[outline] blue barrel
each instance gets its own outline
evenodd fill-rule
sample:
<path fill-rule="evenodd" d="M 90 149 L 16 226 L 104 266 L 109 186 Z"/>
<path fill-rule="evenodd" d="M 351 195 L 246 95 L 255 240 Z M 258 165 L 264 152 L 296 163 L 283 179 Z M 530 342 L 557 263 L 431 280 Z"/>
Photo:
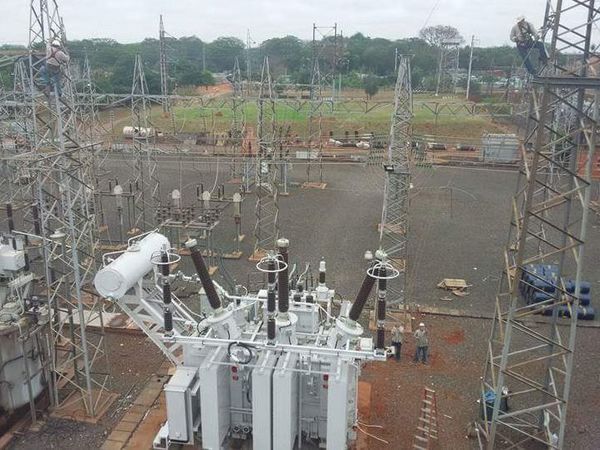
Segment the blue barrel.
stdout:
<path fill-rule="evenodd" d="M 591 290 L 591 283 L 586 281 L 581 281 L 580 284 L 580 293 L 583 294 L 589 294 Z M 569 279 L 565 284 L 566 290 L 570 293 L 574 293 L 575 291 L 575 280 L 574 280 Z"/>
<path fill-rule="evenodd" d="M 581 306 L 581 305 L 577 308 L 578 320 L 595 320 L 595 311 L 594 307 L 590 305 L 586 306 Z M 573 308 L 566 305 L 562 305 L 558 307 L 558 316 L 560 317 L 571 318 L 571 311 Z M 541 313 L 545 316 L 552 316 L 553 308 L 547 308 Z"/>

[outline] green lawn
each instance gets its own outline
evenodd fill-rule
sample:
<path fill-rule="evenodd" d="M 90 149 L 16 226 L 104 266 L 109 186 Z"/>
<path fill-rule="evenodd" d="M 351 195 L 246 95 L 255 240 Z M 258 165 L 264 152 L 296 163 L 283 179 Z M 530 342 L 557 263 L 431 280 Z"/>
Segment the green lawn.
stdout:
<path fill-rule="evenodd" d="M 390 104 L 378 106 L 373 102 L 367 104 L 374 108 L 366 113 L 360 109 L 365 107 L 357 102 L 348 110 L 337 104 L 332 112 L 329 105 L 324 105 L 314 116 L 312 129 L 316 130 L 320 114 L 323 134 L 333 131 L 336 136 L 342 135 L 346 132 L 353 134 L 355 130 L 360 133 L 372 132 L 378 134 L 385 134 L 389 133 L 392 108 Z M 434 114 L 422 106 L 422 102 L 439 100 L 434 97 L 417 95 L 414 97 L 413 126 L 414 132 L 418 134 L 436 134 L 448 136 L 475 138 L 486 132 L 498 132 L 501 130 L 488 117 L 463 115 L 440 115 L 436 123 Z M 174 106 L 173 110 L 175 122 L 178 130 L 186 132 L 214 131 L 223 132 L 229 130 L 233 119 L 233 110 L 229 108 L 214 109 L 195 106 L 184 107 Z M 276 104 L 275 114 L 277 124 L 285 129 L 290 128 L 292 132 L 303 136 L 308 134 L 308 119 L 311 114 L 310 105 L 307 101 L 297 109 L 284 104 Z M 258 116 L 258 105 L 254 102 L 247 102 L 240 108 L 247 126 L 255 129 Z M 162 117 L 159 109 L 155 108 L 152 113 L 152 121 L 158 128 L 167 129 L 172 127 L 171 119 Z M 453 99 L 453 103 L 460 103 L 462 99 Z"/>

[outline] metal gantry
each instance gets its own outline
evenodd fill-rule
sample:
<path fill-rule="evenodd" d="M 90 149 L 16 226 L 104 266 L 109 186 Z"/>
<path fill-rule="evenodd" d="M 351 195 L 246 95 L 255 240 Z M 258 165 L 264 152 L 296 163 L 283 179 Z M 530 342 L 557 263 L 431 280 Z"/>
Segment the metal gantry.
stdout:
<path fill-rule="evenodd" d="M 408 56 L 401 56 L 398 60 L 398 73 L 395 88 L 395 102 L 391 122 L 390 140 L 387 154 L 383 164 L 386 174 L 384 189 L 384 200 L 380 230 L 380 245 L 388 257 L 390 262 L 399 273 L 398 277 L 388 282 L 387 290 L 388 294 L 388 304 L 398 306 L 404 304 L 406 283 L 407 240 L 409 207 L 409 193 L 411 181 L 411 172 L 410 168 L 412 144 L 412 95 L 410 61 Z"/>
<path fill-rule="evenodd" d="M 78 117 L 75 99 L 75 87 L 68 64 L 62 67 L 62 96 L 57 81 L 50 85 L 45 75 L 46 67 L 45 50 L 50 40 L 58 39 L 66 48 L 66 35 L 56 0 L 31 0 L 29 39 L 29 82 L 28 97 L 32 110 L 33 134 L 30 143 L 31 160 L 30 167 L 35 177 L 34 199 L 39 213 L 39 221 L 35 226 L 41 233 L 41 250 L 45 267 L 46 293 L 51 312 L 52 360 L 51 400 L 57 414 L 79 411 L 90 417 L 96 416 L 111 398 L 107 393 L 108 363 L 104 350 L 104 335 L 102 313 L 98 296 L 85 292 L 95 272 L 95 220 L 93 206 L 92 157 L 93 145 L 81 146 L 79 142 Z M 46 88 L 45 96 L 37 88 L 42 85 Z M 92 323 L 97 331 L 89 330 Z"/>
<path fill-rule="evenodd" d="M 163 95 L 162 110 L 164 114 L 170 113 L 171 107 L 168 94 L 169 94 L 168 83 L 168 61 L 167 54 L 166 35 L 164 27 L 162 14 L 160 15 L 159 32 L 159 60 L 160 70 L 161 92 L 162 97 Z"/>
<path fill-rule="evenodd" d="M 254 231 L 255 243 L 253 256 L 258 257 L 266 251 L 274 248 L 279 232 L 278 182 L 277 178 L 278 168 L 275 163 L 276 149 L 275 139 L 276 135 L 276 111 L 268 57 L 265 57 L 261 73 L 261 79 L 258 103 L 258 115 L 256 135 L 257 139 L 256 170 L 256 183 L 255 190 L 257 198 L 255 212 L 256 219 Z"/>
<path fill-rule="evenodd" d="M 313 75 L 311 81 L 311 99 L 316 88 L 315 83 L 318 83 L 318 89 L 322 90 L 327 87 L 331 87 L 331 100 L 335 100 L 339 58 L 340 58 L 340 44 L 341 40 L 338 31 L 337 23 L 332 26 L 318 26 L 313 23 L 312 38 L 312 61 Z M 318 78 L 315 77 L 314 72 L 315 67 L 319 72 Z"/>
<path fill-rule="evenodd" d="M 460 49 L 461 41 L 456 39 L 448 39 L 442 41 L 440 45 L 440 57 L 439 61 L 436 88 L 436 96 L 442 93 L 455 93 L 458 80 L 459 60 Z"/>
<path fill-rule="evenodd" d="M 599 59 L 591 47 L 592 35 L 600 17 L 600 11 L 595 0 L 555 0 L 548 3 L 544 27 L 551 30 L 550 63 L 532 82 L 528 125 L 517 191 L 512 203 L 512 218 L 508 242 L 504 254 L 504 267 L 496 300 L 496 309 L 481 389 L 484 420 L 481 428 L 489 448 L 503 447 L 518 448 L 535 443 L 554 449 L 564 448 L 568 408 L 572 377 L 578 315 L 582 312 L 580 305 L 585 243 L 589 212 L 591 171 L 597 144 L 600 79 L 593 77 L 588 64 Z M 533 324 L 531 319 L 541 314 L 548 316 L 544 324 Z M 574 119 L 558 127 L 557 115 Z M 574 55 L 569 64 L 565 64 L 564 54 Z"/>
<path fill-rule="evenodd" d="M 232 82 L 233 87 L 232 110 L 232 118 L 230 132 L 230 137 L 232 157 L 230 161 L 230 176 L 232 180 L 239 181 L 241 186 L 249 186 L 249 180 L 250 178 L 236 157 L 237 156 L 244 154 L 243 148 L 245 132 L 245 122 L 243 90 L 241 74 L 238 58 L 236 57 L 234 63 Z M 250 156 L 248 159 L 252 159 Z"/>
<path fill-rule="evenodd" d="M 134 69 L 131 97 L 132 122 L 133 126 L 132 135 L 133 149 L 135 157 L 134 177 L 131 190 L 135 193 L 134 204 L 135 208 L 134 229 L 143 230 L 148 230 L 154 227 L 156 221 L 152 214 L 160 204 L 161 199 L 160 184 L 156 154 L 150 146 L 155 142 L 156 130 L 152 125 L 150 117 L 151 105 L 147 97 L 149 93 L 142 59 L 140 55 L 136 55 Z"/>

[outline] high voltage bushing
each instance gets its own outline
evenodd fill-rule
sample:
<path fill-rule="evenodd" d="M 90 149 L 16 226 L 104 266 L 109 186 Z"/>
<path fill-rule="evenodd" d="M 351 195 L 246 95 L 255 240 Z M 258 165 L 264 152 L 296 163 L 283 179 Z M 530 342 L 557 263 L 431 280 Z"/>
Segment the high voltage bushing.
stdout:
<path fill-rule="evenodd" d="M 279 302 L 278 304 L 279 312 L 283 313 L 287 313 L 289 309 L 289 285 L 288 264 L 289 256 L 288 252 L 289 242 L 286 238 L 282 238 L 277 241 L 278 250 L 282 258 L 285 265 L 284 269 L 278 272 L 278 282 L 279 284 L 278 288 Z"/>
<path fill-rule="evenodd" d="M 385 347 L 385 327 L 386 305 L 386 297 L 387 279 L 385 278 L 387 274 L 387 270 L 385 266 L 381 266 L 378 271 L 378 276 L 382 278 L 378 278 L 378 291 L 377 314 L 377 332 L 376 349 L 383 350 Z"/>
<path fill-rule="evenodd" d="M 165 334 L 172 334 L 173 327 L 172 314 L 172 303 L 171 290 L 169 278 L 170 273 L 168 252 L 164 251 L 161 254 L 161 271 L 162 277 L 163 299 L 164 326 Z"/>
<path fill-rule="evenodd" d="M 208 299 L 210 306 L 215 310 L 220 309 L 222 305 L 211 278 L 201 253 L 198 248 L 197 241 L 194 239 L 190 239 L 185 244 L 190 251 L 190 255 L 194 264 L 195 268 Z"/>
<path fill-rule="evenodd" d="M 276 261 L 272 259 L 268 261 L 268 280 L 267 303 L 267 329 L 268 339 L 269 343 L 274 343 L 275 339 L 275 316 L 276 302 L 275 297 L 276 279 L 275 275 L 276 265 Z"/>
<path fill-rule="evenodd" d="M 356 298 L 351 307 L 349 314 L 349 318 L 354 321 L 357 321 L 361 314 L 372 290 L 375 283 L 375 278 L 366 273 Z"/>

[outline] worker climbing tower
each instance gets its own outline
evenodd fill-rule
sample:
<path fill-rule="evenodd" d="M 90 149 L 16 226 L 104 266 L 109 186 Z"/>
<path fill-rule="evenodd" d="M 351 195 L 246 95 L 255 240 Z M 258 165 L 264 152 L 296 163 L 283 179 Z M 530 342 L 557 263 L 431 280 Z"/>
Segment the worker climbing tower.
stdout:
<path fill-rule="evenodd" d="M 530 105 L 517 191 L 512 202 L 512 217 L 508 241 L 503 255 L 504 267 L 496 300 L 496 309 L 481 389 L 483 423 L 481 429 L 489 448 L 503 447 L 520 448 L 534 441 L 548 448 L 559 449 L 564 447 L 570 387 L 572 378 L 578 314 L 582 313 L 580 303 L 586 234 L 590 196 L 591 164 L 597 143 L 600 83 L 591 64 L 598 60 L 591 47 L 592 34 L 600 17 L 600 11 L 596 0 L 555 0 L 548 3 L 544 24 L 550 38 L 550 63 L 532 80 Z M 540 315 L 547 316 L 542 325 L 532 322 L 540 320 Z"/>
<path fill-rule="evenodd" d="M 45 50 L 50 41 L 58 40 L 63 48 L 67 48 L 66 33 L 56 0 L 31 0 L 30 7 L 29 42 L 28 48 L 29 88 L 25 100 L 29 101 L 33 119 L 30 145 L 34 203 L 39 213 L 35 223 L 36 234 L 40 234 L 41 258 L 45 266 L 46 293 L 51 317 L 51 353 L 52 373 L 50 395 L 56 414 L 70 416 L 76 413 L 91 417 L 97 416 L 112 398 L 107 394 L 108 366 L 104 351 L 104 339 L 102 315 L 98 296 L 86 293 L 95 269 L 96 232 L 93 205 L 93 159 L 91 155 L 96 149 L 92 143 L 81 145 L 75 86 L 68 64 L 62 67 L 62 94 L 59 82 L 47 83 Z M 87 326 L 94 323 L 95 333 Z"/>
<path fill-rule="evenodd" d="M 387 154 L 383 158 L 383 166 L 385 170 L 384 201 L 380 229 L 380 245 L 388 257 L 390 262 L 400 275 L 388 283 L 388 304 L 397 306 L 404 303 L 406 275 L 407 243 L 409 200 L 409 193 L 411 178 L 410 171 L 412 100 L 410 61 L 408 57 L 400 56 L 398 63 L 398 72 L 395 90 L 395 100 L 391 123 L 390 141 Z"/>

